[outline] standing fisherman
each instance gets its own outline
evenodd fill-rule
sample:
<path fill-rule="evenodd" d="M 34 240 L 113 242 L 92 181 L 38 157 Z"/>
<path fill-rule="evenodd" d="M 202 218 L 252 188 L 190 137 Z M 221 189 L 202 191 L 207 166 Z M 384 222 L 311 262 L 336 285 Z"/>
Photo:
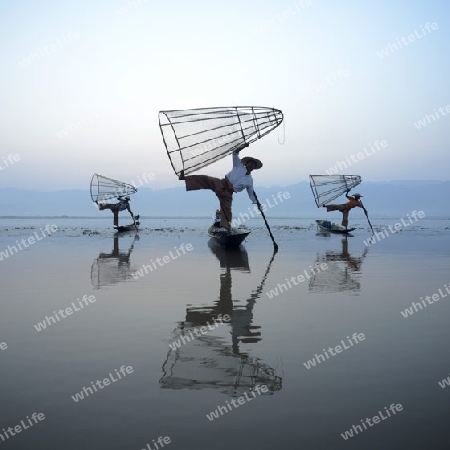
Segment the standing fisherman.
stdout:
<path fill-rule="evenodd" d="M 114 226 L 118 228 L 118 222 L 119 212 L 127 209 L 135 223 L 139 219 L 139 215 L 134 216 L 130 208 L 129 202 L 130 198 L 128 195 L 124 199 L 122 195 L 118 197 L 119 202 L 114 204 L 99 204 L 97 200 L 96 202 L 98 206 L 99 210 L 109 209 L 113 212 L 114 216 Z"/>
<path fill-rule="evenodd" d="M 179 179 L 185 181 L 187 191 L 203 189 L 210 189 L 215 193 L 220 203 L 220 216 L 221 220 L 220 225 L 226 233 L 231 233 L 232 207 L 233 193 L 246 189 L 250 199 L 253 204 L 258 204 L 253 189 L 253 180 L 251 173 L 253 170 L 262 168 L 263 165 L 261 161 L 252 157 L 245 157 L 241 160 L 238 155 L 243 148 L 248 147 L 248 143 L 233 152 L 233 168 L 223 179 L 202 175 L 196 175 L 184 176 L 184 171 L 180 172 Z"/>
<path fill-rule="evenodd" d="M 337 204 L 323 205 L 324 208 L 327 208 L 327 212 L 339 210 L 342 214 L 342 220 L 341 224 L 347 229 L 348 223 L 348 217 L 350 210 L 356 207 L 364 208 L 363 204 L 358 200 L 363 196 L 357 192 L 352 196 L 348 196 L 348 190 L 346 196 L 349 201 L 344 204 Z"/>

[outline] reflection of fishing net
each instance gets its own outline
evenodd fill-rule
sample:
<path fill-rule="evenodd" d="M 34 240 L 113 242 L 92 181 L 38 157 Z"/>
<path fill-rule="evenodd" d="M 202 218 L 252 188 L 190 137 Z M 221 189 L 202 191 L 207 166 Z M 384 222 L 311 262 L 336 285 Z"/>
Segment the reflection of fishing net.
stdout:
<path fill-rule="evenodd" d="M 184 110 L 160 111 L 159 116 L 159 124 L 165 146 L 174 171 L 178 175 L 182 169 L 188 174 L 219 160 L 244 144 L 253 142 L 267 134 L 282 123 L 283 115 L 281 111 L 273 108 L 257 107 L 219 107 Z"/>
<path fill-rule="evenodd" d="M 358 295 L 361 288 L 361 284 L 359 280 L 361 275 L 360 268 L 362 258 L 349 258 L 334 252 L 330 252 L 317 258 L 316 263 L 327 263 L 327 269 L 312 275 L 309 281 L 309 292 L 314 293 L 324 293 L 349 292 Z"/>
<path fill-rule="evenodd" d="M 310 184 L 315 200 L 317 207 L 320 207 L 335 199 L 361 183 L 361 177 L 357 175 L 310 175 Z"/>
<path fill-rule="evenodd" d="M 275 370 L 257 358 L 252 358 L 244 354 L 235 354 L 226 342 L 224 337 L 217 336 L 216 332 L 213 336 L 209 330 L 207 334 L 187 343 L 174 351 L 170 350 L 162 367 L 163 375 L 160 380 L 161 387 L 167 389 L 191 389 L 195 390 L 209 388 L 219 389 L 224 394 L 235 397 L 247 392 L 256 385 L 267 385 L 270 394 L 282 388 L 282 378 L 275 374 Z M 174 342 L 182 335 L 189 336 L 190 328 L 185 328 L 174 333 Z M 227 324 L 219 327 L 228 328 Z"/>
<path fill-rule="evenodd" d="M 94 174 L 91 180 L 90 189 L 91 197 L 94 202 L 98 201 L 103 202 L 109 200 L 116 199 L 119 197 L 131 194 L 137 193 L 137 188 L 129 184 L 100 175 Z"/>
<path fill-rule="evenodd" d="M 91 267 L 91 281 L 93 286 L 97 288 L 104 286 L 113 285 L 119 283 L 119 282 L 130 281 L 135 270 L 129 264 L 121 263 L 119 258 L 115 258 L 111 257 L 105 258 L 100 253 L 99 258 L 95 259 Z"/>
<path fill-rule="evenodd" d="M 131 264 L 130 259 L 132 251 L 134 247 L 134 243 L 139 237 L 136 235 L 129 250 L 123 251 L 119 250 L 119 241 L 118 237 L 114 237 L 114 247 L 111 253 L 107 253 L 101 252 L 98 257 L 94 261 L 91 267 L 91 282 L 94 288 L 99 288 L 106 286 L 116 284 L 120 282 L 131 281 L 132 275 L 137 269 Z"/>

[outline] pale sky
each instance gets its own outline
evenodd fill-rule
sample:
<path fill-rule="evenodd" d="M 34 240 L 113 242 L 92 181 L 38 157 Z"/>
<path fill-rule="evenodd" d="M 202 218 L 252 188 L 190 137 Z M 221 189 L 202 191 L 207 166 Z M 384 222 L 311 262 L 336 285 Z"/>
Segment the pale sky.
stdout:
<path fill-rule="evenodd" d="M 86 189 L 94 172 L 125 181 L 142 179 L 145 174 L 155 174 L 146 186 L 155 189 L 180 186 L 167 157 L 158 124 L 159 110 L 227 106 L 267 106 L 283 110 L 285 123 L 240 154 L 251 155 L 263 160 L 264 168 L 254 173 L 255 186 L 289 185 L 308 179 L 309 174 L 324 174 L 339 161 L 349 164 L 337 173 L 361 175 L 364 181 L 415 180 L 449 180 L 450 96 L 450 5 L 447 1 L 289 0 L 167 1 L 145 0 L 21 1 L 3 0 L 0 4 L 0 186 L 41 190 Z M 197 172 L 222 177 L 231 168 L 231 157 Z M 374 148 L 375 141 L 385 141 L 385 147 Z"/>

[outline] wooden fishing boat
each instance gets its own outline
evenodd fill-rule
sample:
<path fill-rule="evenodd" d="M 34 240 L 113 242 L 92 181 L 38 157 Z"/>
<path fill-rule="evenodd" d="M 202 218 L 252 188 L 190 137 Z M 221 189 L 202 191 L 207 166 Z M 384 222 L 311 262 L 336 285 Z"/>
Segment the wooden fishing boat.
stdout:
<path fill-rule="evenodd" d="M 323 231 L 340 234 L 347 234 L 356 229 L 354 228 L 346 228 L 340 225 L 331 222 L 326 220 L 316 219 L 316 222 L 320 230 Z"/>

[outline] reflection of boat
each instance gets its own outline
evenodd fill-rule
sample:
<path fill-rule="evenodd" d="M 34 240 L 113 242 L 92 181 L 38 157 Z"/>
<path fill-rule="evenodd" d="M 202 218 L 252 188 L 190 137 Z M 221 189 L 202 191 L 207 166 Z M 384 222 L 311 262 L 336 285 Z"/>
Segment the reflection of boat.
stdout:
<path fill-rule="evenodd" d="M 247 300 L 238 305 L 233 305 L 232 290 L 232 269 L 244 273 L 250 273 L 247 251 L 243 248 L 227 249 L 211 240 L 208 246 L 219 260 L 222 270 L 220 277 L 220 297 L 213 305 L 197 306 L 188 306 L 186 313 L 186 321 L 179 323 L 173 334 L 172 347 L 168 350 L 167 358 L 162 367 L 161 387 L 167 389 L 192 389 L 215 388 L 230 396 L 238 396 L 258 384 L 266 384 L 270 394 L 281 389 L 282 379 L 277 373 L 277 368 L 272 367 L 260 359 L 240 350 L 240 345 L 255 343 L 261 340 L 261 327 L 253 324 L 253 308 L 262 291 L 273 257 L 270 262 L 260 284 Z M 214 330 L 189 341 L 188 337 L 193 335 L 200 327 L 215 324 L 215 319 L 229 315 L 229 321 L 223 323 Z M 173 342 L 179 342 L 179 346 L 173 346 Z"/>
<path fill-rule="evenodd" d="M 94 287 L 98 289 L 103 286 L 112 285 L 121 282 L 131 280 L 132 274 L 137 270 L 130 264 L 130 257 L 134 247 L 136 240 L 140 240 L 138 234 L 135 234 L 134 238 L 128 250 L 122 251 L 119 248 L 119 236 L 116 232 L 114 236 L 113 245 L 113 250 L 109 253 L 100 252 L 98 256 L 94 261 L 91 267 L 91 282 Z"/>
<path fill-rule="evenodd" d="M 318 254 L 316 260 L 316 264 L 327 263 L 327 269 L 312 275 L 309 281 L 309 292 L 326 292 L 331 293 L 347 291 L 358 294 L 361 289 L 361 285 L 359 279 L 361 276 L 361 268 L 362 262 L 367 253 L 367 247 L 364 249 L 363 254 L 359 257 L 352 256 L 348 251 L 348 242 L 347 235 L 342 240 L 342 252 L 327 251 L 325 254 Z"/>
<path fill-rule="evenodd" d="M 354 230 L 356 229 L 354 228 L 350 228 L 346 229 L 346 228 L 340 225 L 338 225 L 327 220 L 324 220 L 316 219 L 316 222 L 318 226 L 321 231 L 334 233 L 341 234 L 345 234 L 349 233 Z"/>

